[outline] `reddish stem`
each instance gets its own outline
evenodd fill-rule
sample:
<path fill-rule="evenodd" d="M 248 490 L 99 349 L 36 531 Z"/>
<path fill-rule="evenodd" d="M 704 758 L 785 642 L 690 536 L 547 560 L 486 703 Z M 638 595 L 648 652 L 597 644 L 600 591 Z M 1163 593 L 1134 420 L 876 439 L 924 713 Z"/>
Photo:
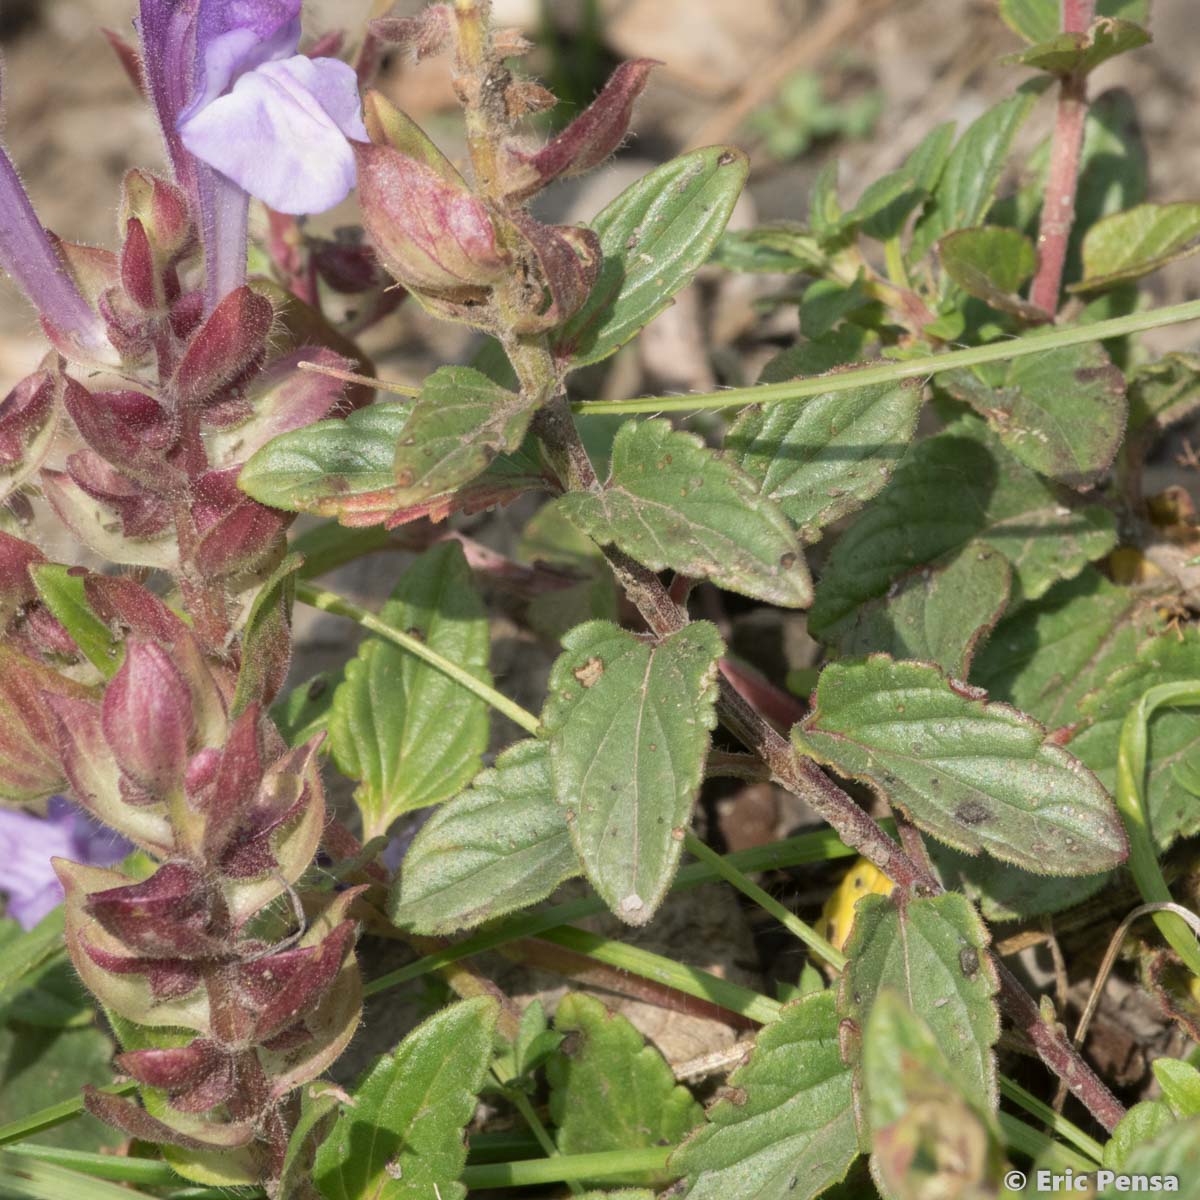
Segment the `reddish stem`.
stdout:
<path fill-rule="evenodd" d="M 1088 107 L 1086 75 L 1071 73 L 1061 79 L 1052 149 L 1038 239 L 1039 265 L 1030 293 L 1030 303 L 1049 314 L 1057 312 L 1069 240 L 1075 217 L 1075 202 L 1085 121 Z M 1084 33 L 1091 25 L 1096 0 L 1063 0 L 1063 28 L 1065 33 Z"/>

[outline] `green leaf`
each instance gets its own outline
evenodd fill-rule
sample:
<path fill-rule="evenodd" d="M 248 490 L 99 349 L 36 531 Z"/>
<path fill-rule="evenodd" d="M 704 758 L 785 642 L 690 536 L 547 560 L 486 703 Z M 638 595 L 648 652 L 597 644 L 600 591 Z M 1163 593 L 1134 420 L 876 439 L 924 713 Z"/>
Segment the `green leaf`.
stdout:
<path fill-rule="evenodd" d="M 1086 33 L 1059 33 L 1047 40 L 1005 57 L 1001 61 L 1007 64 L 1028 66 L 1059 76 L 1086 75 L 1108 59 L 1146 45 L 1152 39 L 1147 31 L 1136 23 L 1109 18 L 1096 21 Z"/>
<path fill-rule="evenodd" d="M 335 694 L 329 724 L 331 749 L 341 771 L 361 781 L 355 793 L 367 839 L 385 832 L 395 818 L 406 811 L 439 803 L 462 789 L 478 771 L 489 733 L 489 712 L 485 703 L 435 668 L 388 641 L 374 636 L 363 641 Z M 430 548 L 411 564 L 379 616 L 398 630 L 419 635 L 430 648 L 490 685 L 488 623 L 460 544 L 448 542 Z"/>
<path fill-rule="evenodd" d="M 835 247 L 843 238 L 843 213 L 838 196 L 838 160 L 832 157 L 818 173 L 810 189 L 808 199 L 808 218 L 813 232 L 822 246 Z"/>
<path fill-rule="evenodd" d="M 1194 412 L 1200 405 L 1200 354 L 1172 353 L 1150 363 L 1139 364 L 1130 378 L 1129 389 L 1130 412 L 1129 431 L 1131 438 L 1135 433 L 1151 440 L 1168 427 Z"/>
<path fill-rule="evenodd" d="M 763 384 L 783 382 L 793 379 L 826 373 L 837 367 L 857 362 L 866 357 L 866 331 L 855 325 L 844 324 L 819 339 L 803 339 L 778 353 L 764 365 L 757 382 Z M 748 419 L 757 411 L 751 407 L 743 411 L 742 417 Z"/>
<path fill-rule="evenodd" d="M 552 336 L 555 356 L 572 369 L 603 360 L 635 336 L 638 331 L 669 305 L 674 294 L 687 284 L 709 256 L 722 233 L 747 177 L 748 161 L 740 151 L 718 145 L 683 155 L 647 174 L 603 210 L 590 224 L 600 240 L 603 259 L 599 277 L 582 309 Z"/>
<path fill-rule="evenodd" d="M 663 899 L 678 866 L 683 837 L 702 777 L 715 711 L 717 661 L 724 648 L 713 625 L 697 622 L 653 645 L 609 623 L 596 621 L 577 627 L 563 638 L 564 651 L 552 668 L 543 720 L 548 734 L 555 796 L 566 809 L 572 842 L 595 889 L 620 919 L 636 926 L 648 922 Z"/>
<path fill-rule="evenodd" d="M 1178 1116 L 1184 1118 L 1200 1115 L 1200 1071 L 1188 1062 L 1169 1058 L 1158 1058 L 1150 1065 L 1155 1077 L 1162 1090 L 1163 1097 Z"/>
<path fill-rule="evenodd" d="M 401 505 L 395 471 L 395 457 L 412 405 L 389 401 L 352 412 L 346 419 L 325 420 L 272 439 L 248 461 L 238 479 L 239 488 L 261 502 L 285 510 L 338 518 L 343 524 L 357 526 L 387 523 L 390 527 L 425 515 L 440 518 L 459 508 L 470 513 L 506 501 L 527 490 L 545 489 L 546 482 L 536 449 L 525 444 L 512 454 L 496 457 L 489 468 L 454 495 L 435 496 L 417 505 Z"/>
<path fill-rule="evenodd" d="M 916 381 L 877 385 L 744 410 L 726 436 L 726 449 L 746 473 L 758 482 L 761 494 L 776 502 L 807 543 L 818 541 L 824 528 L 853 511 L 883 489 L 912 438 L 922 403 L 922 388 Z"/>
<path fill-rule="evenodd" d="M 333 1091 L 321 1092 L 319 1083 L 303 1089 L 300 1094 L 300 1113 L 293 1126 L 282 1166 L 277 1191 L 282 1200 L 298 1199 L 304 1196 L 305 1178 L 311 1178 L 313 1157 L 338 1112 L 338 1100 Z"/>
<path fill-rule="evenodd" d="M 1127 412 L 1124 378 L 1098 342 L 1017 358 L 1001 369 L 948 371 L 939 382 L 952 395 L 968 403 L 988 421 L 1004 445 L 1027 467 L 1076 487 L 1090 486 L 1111 464 L 1124 434 Z"/>
<path fill-rule="evenodd" d="M 910 214 L 932 194 L 944 169 L 954 141 L 955 122 L 947 122 L 933 128 L 917 146 L 900 169 L 887 175 L 867 188 L 856 206 L 846 218 L 847 223 L 858 222 L 862 233 L 884 242 L 901 234 Z M 896 183 L 902 181 L 906 186 L 897 190 Z"/>
<path fill-rule="evenodd" d="M 64 955 L 65 912 L 61 905 L 53 909 L 32 929 L 23 932 L 14 920 L 0 920 L 0 1012 L 4 1009 L 48 963 Z"/>
<path fill-rule="evenodd" d="M 803 336 L 811 340 L 820 339 L 828 333 L 845 317 L 859 311 L 872 302 L 860 273 L 849 285 L 833 279 L 817 279 L 805 289 L 800 308 L 800 325 Z"/>
<path fill-rule="evenodd" d="M 1061 30 L 1061 0 L 1000 0 L 1000 15 L 1013 31 L 1033 43 L 1045 42 L 1054 38 Z M 1149 19 L 1150 0 L 1099 0 L 1096 6 L 1096 15 L 1143 23 Z"/>
<path fill-rule="evenodd" d="M 843 657 L 882 651 L 898 659 L 916 659 L 934 662 L 953 678 L 965 679 L 977 644 L 995 625 L 1008 601 L 1012 571 L 1006 559 L 995 549 L 980 543 L 968 543 L 947 563 L 910 574 L 884 597 L 871 601 L 857 609 L 852 622 L 843 627 L 837 644 Z"/>
<path fill-rule="evenodd" d="M 1038 311 L 1015 294 L 1033 275 L 1037 266 L 1037 256 L 1032 241 L 1018 230 L 987 225 L 953 232 L 942 238 L 937 247 L 942 268 L 961 289 L 1000 310 L 1028 318 L 1038 316 Z"/>
<path fill-rule="evenodd" d="M 598 999 L 584 994 L 568 994 L 561 1000 L 555 1014 L 555 1030 L 565 1037 L 558 1050 L 547 1060 L 546 1073 L 550 1088 L 549 1111 L 556 1128 L 556 1144 L 562 1154 L 578 1154 L 676 1144 L 703 1119 L 703 1110 L 684 1086 L 677 1085 L 668 1063 L 622 1015 L 610 1013 Z"/>
<path fill-rule="evenodd" d="M 59 1029 L 40 1028 L 14 1022 L 0 1029 L 0 1125 L 8 1124 L 59 1101 L 76 1098 L 84 1085 L 106 1086 L 112 1079 L 113 1041 L 94 1026 Z M 117 1148 L 125 1139 L 124 1135 L 88 1115 L 37 1134 L 33 1140 L 40 1144 L 84 1151 Z"/>
<path fill-rule="evenodd" d="M 1130 1155 L 1139 1146 L 1150 1141 L 1177 1123 L 1177 1118 L 1168 1105 L 1160 1100 L 1141 1101 L 1129 1109 L 1113 1131 L 1110 1139 L 1104 1147 L 1103 1166 L 1112 1171 L 1123 1171 Z"/>
<path fill-rule="evenodd" d="M 1000 859 L 1042 874 L 1085 875 L 1121 864 L 1127 852 L 1122 824 L 1104 787 L 1070 754 L 1049 740 L 1042 725 L 1006 705 L 987 702 L 985 693 L 949 679 L 934 665 L 894 661 L 877 654 L 859 663 L 832 662 L 821 674 L 813 712 L 791 732 L 798 751 L 866 783 L 935 837 L 966 853 L 987 852 Z"/>
<path fill-rule="evenodd" d="M 1130 708 L 1154 685 L 1200 679 L 1200 631 L 1187 627 L 1180 633 L 1169 631 L 1148 640 L 1139 649 L 1136 659 L 1113 672 L 1106 680 L 1079 703 L 1080 715 L 1090 723 L 1070 741 L 1070 750 L 1110 788 L 1115 786 L 1117 755 L 1122 724 Z M 1200 830 L 1200 807 L 1186 785 L 1186 769 L 1200 763 L 1200 717 L 1193 708 L 1160 709 L 1150 721 L 1145 792 L 1150 828 L 1159 847 L 1165 849 L 1179 836 L 1188 836 Z"/>
<path fill-rule="evenodd" d="M 498 386 L 485 375 L 467 366 L 441 367 L 426 379 L 395 448 L 394 468 L 396 488 L 392 496 L 397 506 L 411 506 L 454 490 L 480 475 L 499 453 L 517 450 L 526 435 L 535 407 L 518 394 Z"/>
<path fill-rule="evenodd" d="M 853 930 L 846 949 L 849 961 L 842 977 L 838 999 L 838 1016 L 866 1030 L 878 995 L 886 989 L 900 993 L 911 1010 L 921 1013 L 944 1053 L 949 1072 L 964 1094 L 994 1113 L 998 1099 L 996 1067 L 992 1050 L 1000 1029 L 994 996 L 997 988 L 993 965 L 987 954 L 988 933 L 969 902 L 961 895 L 949 893 L 936 897 L 896 900 L 868 893 L 858 902 Z M 856 1066 L 856 1085 L 861 1090 L 864 1086 L 861 1060 Z"/>
<path fill-rule="evenodd" d="M 1060 582 L 1038 601 L 1024 604 L 1002 620 L 977 656 L 970 680 L 985 689 L 993 699 L 1010 703 L 1054 730 L 1077 721 L 1079 703 L 1088 692 L 1100 687 L 1116 669 L 1132 661 L 1142 640 L 1161 625 L 1150 598 L 1135 590 L 1114 585 L 1090 566 L 1074 579 Z"/>
<path fill-rule="evenodd" d="M 243 629 L 241 648 L 241 662 L 231 712 L 235 717 L 253 702 L 269 702 L 286 678 L 292 650 L 291 619 L 295 588 L 295 575 L 302 565 L 301 556 L 293 553 L 284 558 L 261 587 L 254 599 Z"/>
<path fill-rule="evenodd" d="M 436 1186 L 443 1200 L 462 1200 L 467 1190 L 458 1180 L 467 1156 L 462 1132 L 475 1111 L 478 1093 L 490 1060 L 500 1007 L 491 997 L 477 997 L 446 1008 L 409 1033 L 393 1053 L 380 1058 L 354 1090 L 355 1107 L 344 1108 L 331 1134 L 318 1151 L 314 1178 L 325 1200 L 430 1200 Z"/>
<path fill-rule="evenodd" d="M 828 260 L 818 241 L 802 226 L 794 222 L 779 222 L 747 230 L 725 232 L 718 243 L 711 261 L 727 270 L 754 273 L 822 273 L 828 265 Z"/>
<path fill-rule="evenodd" d="M 395 484 L 393 465 L 396 447 L 411 409 L 410 402 L 383 402 L 352 412 L 344 419 L 325 420 L 276 437 L 254 454 L 242 470 L 237 483 L 243 492 L 272 507 L 329 516 L 337 515 L 360 498 L 391 489 Z"/>
<path fill-rule="evenodd" d="M 1168 1128 L 1153 1138 L 1134 1147 L 1125 1159 L 1121 1169 L 1122 1175 L 1111 1181 L 1097 1194 L 1097 1200 L 1115 1200 L 1128 1194 L 1130 1189 L 1124 1176 L 1173 1176 L 1179 1185 L 1178 1194 L 1188 1200 L 1195 1200 L 1200 1194 L 1200 1118 L 1193 1118 Z"/>
<path fill-rule="evenodd" d="M 123 649 L 110 628 L 94 611 L 86 598 L 84 587 L 87 571 L 48 562 L 30 567 L 30 574 L 40 597 L 55 618 L 64 626 L 83 654 L 105 678 L 112 678 L 123 662 Z"/>
<path fill-rule="evenodd" d="M 995 1195 L 1000 1182 L 1004 1162 L 998 1125 L 988 1108 L 979 1106 L 974 1094 L 964 1091 L 931 1029 L 897 991 L 883 987 L 871 1008 L 863 1039 L 863 1075 L 866 1121 L 872 1140 L 871 1170 L 884 1195 L 900 1200 L 922 1200 L 935 1195 Z"/>
<path fill-rule="evenodd" d="M 1135 280 L 1170 263 L 1200 250 L 1200 203 L 1151 204 L 1147 203 L 1103 218 L 1089 228 L 1082 242 L 1083 279 L 1071 286 L 1069 291 L 1091 291 Z"/>
<path fill-rule="evenodd" d="M 665 418 L 623 423 L 614 442 L 611 475 L 601 492 L 573 492 L 558 502 L 573 522 L 601 544 L 613 544 L 653 570 L 669 568 L 755 598 L 787 607 L 803 607 L 811 601 L 811 581 L 801 548 L 783 512 L 730 460 L 717 455 L 694 434 L 674 430 Z"/>
<path fill-rule="evenodd" d="M 1071 577 L 1116 545 L 1113 516 L 1099 506 L 1067 510 L 1054 490 L 1012 457 L 979 420 L 965 416 L 938 434 L 917 444 L 898 468 L 890 484 L 837 541 L 826 563 L 808 623 L 814 637 L 833 638 L 858 605 L 883 595 L 908 572 L 948 560 L 973 540 L 979 539 L 1006 555 L 1014 569 L 1014 580 L 1025 598 L 1039 598 L 1057 580 Z"/>
<path fill-rule="evenodd" d="M 706 1124 L 673 1153 L 669 1166 L 687 1177 L 689 1200 L 811 1200 L 842 1179 L 858 1154 L 850 1072 L 843 1063 L 838 1043 L 838 1021 L 832 992 L 817 992 L 784 1007 L 778 1019 L 758 1032 L 750 1059 L 729 1077 L 729 1092 L 708 1111 Z"/>
<path fill-rule="evenodd" d="M 547 744 L 529 739 L 511 747 L 497 759 L 495 768 L 478 775 L 470 789 L 444 805 L 425 823 L 406 855 L 398 889 L 393 892 L 391 915 L 396 924 L 423 934 L 448 934 L 533 905 L 548 896 L 563 880 L 580 872 L 563 811 L 554 798 Z"/>
<path fill-rule="evenodd" d="M 271 718 L 289 746 L 295 747 L 307 742 L 313 735 L 327 729 L 335 693 L 343 674 L 322 671 L 297 686 L 273 704 L 270 710 Z"/>
<path fill-rule="evenodd" d="M 915 226 L 908 254 L 909 261 L 915 262 L 922 258 L 933 244 L 952 231 L 978 225 L 982 222 L 992 201 L 1015 137 L 1042 91 L 1041 80 L 1021 85 L 1016 94 L 1002 101 L 977 118 L 961 136 L 948 157 L 932 199 Z"/>

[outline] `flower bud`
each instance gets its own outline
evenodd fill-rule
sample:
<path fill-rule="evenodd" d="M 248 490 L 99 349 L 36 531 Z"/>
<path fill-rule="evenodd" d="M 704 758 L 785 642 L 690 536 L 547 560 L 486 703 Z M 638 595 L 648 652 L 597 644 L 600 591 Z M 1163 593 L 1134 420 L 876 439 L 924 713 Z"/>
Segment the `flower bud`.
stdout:
<path fill-rule="evenodd" d="M 135 220 L 141 225 L 160 272 L 190 248 L 194 240 L 194 231 L 186 197 L 180 189 L 146 171 L 135 169 L 126 173 L 119 217 L 120 228 L 127 231 L 130 221 Z"/>
<path fill-rule="evenodd" d="M 151 398 L 130 392 L 93 395 L 83 385 L 68 377 L 65 381 L 64 404 L 80 434 L 91 448 L 124 476 L 139 483 L 152 494 L 161 496 L 182 480 L 179 472 L 166 461 L 161 449 L 141 437 L 135 427 L 134 421 L 151 429 L 156 442 L 165 443 L 171 440 L 173 432 L 166 414 Z"/>
<path fill-rule="evenodd" d="M 227 947 L 216 934 L 216 916 L 212 896 L 203 878 L 196 870 L 182 863 L 166 863 L 145 881 L 89 894 L 83 908 L 107 932 L 136 956 L 185 960 L 217 957 Z"/>
<path fill-rule="evenodd" d="M 418 15 L 409 17 L 382 17 L 372 20 L 368 27 L 370 35 L 379 40 L 399 47 L 418 61 L 439 52 L 449 40 L 451 29 L 450 6 L 446 4 L 433 4 L 423 9 Z"/>
<path fill-rule="evenodd" d="M 180 785 L 187 765 L 189 744 L 195 730 L 191 691 L 167 652 L 157 644 L 132 637 L 126 642 L 124 662 L 106 689 L 102 705 L 102 725 L 106 739 L 123 771 L 148 792 L 161 797 Z"/>
<path fill-rule="evenodd" d="M 127 223 L 120 258 L 122 282 L 127 296 L 138 309 L 148 313 L 158 313 L 165 305 L 165 295 L 159 266 L 148 236 L 141 222 L 132 217 Z"/>
<path fill-rule="evenodd" d="M 239 979 L 248 994 L 262 1004 L 255 1024 L 254 1035 L 257 1040 L 267 1041 L 287 1029 L 305 1013 L 315 1008 L 337 976 L 354 942 L 356 924 L 352 921 L 344 921 L 333 929 L 319 945 L 286 951 L 242 966 L 239 970 Z"/>
<path fill-rule="evenodd" d="M 29 569 L 32 566 L 46 562 L 45 556 L 35 545 L 0 530 L 0 632 L 4 631 L 19 611 L 38 597 Z"/>
<path fill-rule="evenodd" d="M 506 174 L 508 198 L 515 200 L 527 199 L 556 179 L 581 174 L 599 165 L 616 150 L 628 131 L 634 103 L 644 88 L 650 72 L 659 63 L 651 59 L 636 59 L 621 64 L 613 73 L 598 96 L 586 110 L 540 150 L 531 153 L 513 145 L 506 147 Z"/>
<path fill-rule="evenodd" d="M 355 144 L 359 170 L 359 196 L 366 228 L 390 273 L 412 291 L 456 301 L 480 302 L 485 298 L 484 289 L 502 277 L 508 263 L 485 205 L 464 187 L 450 183 L 433 168 L 388 146 Z"/>
<path fill-rule="evenodd" d="M 15 386 L 0 403 L 0 473 L 8 473 L 27 465 L 40 435 L 57 414 L 64 376 L 56 371 L 41 369 L 29 375 Z M 0 478 L 0 495 L 9 491 L 4 481 Z"/>
<path fill-rule="evenodd" d="M 292 515 L 270 508 L 251 498 L 237 488 L 236 481 L 240 468 L 235 467 L 229 470 L 207 472 L 195 482 L 193 512 L 200 537 L 195 554 L 197 566 L 207 575 L 218 578 L 253 569 L 261 563 L 271 551 L 277 549 L 284 532 L 293 519 Z"/>
<path fill-rule="evenodd" d="M 162 1049 L 148 1049 L 122 1053 L 115 1058 L 116 1065 L 144 1085 L 167 1091 L 171 1108 L 184 1112 L 205 1112 L 225 1102 L 234 1094 L 236 1082 L 235 1058 L 207 1039 L 198 1038 L 185 1046 Z"/>
<path fill-rule="evenodd" d="M 268 299 L 246 285 L 225 296 L 192 338 L 174 375 L 170 388 L 182 404 L 195 404 L 211 398 L 263 359 L 274 315 L 273 307 Z"/>

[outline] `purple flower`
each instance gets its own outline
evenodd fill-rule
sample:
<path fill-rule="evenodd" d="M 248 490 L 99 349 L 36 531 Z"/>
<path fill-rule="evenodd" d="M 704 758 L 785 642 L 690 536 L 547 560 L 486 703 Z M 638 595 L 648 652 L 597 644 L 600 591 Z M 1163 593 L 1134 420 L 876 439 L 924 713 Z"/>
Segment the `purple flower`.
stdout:
<path fill-rule="evenodd" d="M 203 0 L 198 14 L 195 83 L 191 99 L 178 118 L 178 129 L 185 149 L 278 211 L 293 214 L 322 212 L 343 200 L 355 184 L 355 160 L 348 139 L 367 141 L 354 69 L 336 58 L 310 58 L 296 53 L 300 37 L 300 0 Z"/>
<path fill-rule="evenodd" d="M 20 811 L 0 810 L 0 860 L 4 865 L 0 889 L 7 897 L 7 914 L 28 931 L 63 900 L 63 891 L 49 860 L 57 856 L 90 865 L 109 866 L 123 859 L 131 849 L 130 844 L 116 834 L 93 821 L 63 797 L 53 797 L 49 804 L 48 815 L 44 818 Z"/>
<path fill-rule="evenodd" d="M 343 200 L 355 183 L 355 157 L 347 139 L 366 140 L 354 70 L 338 60 L 297 55 L 302 0 L 141 0 L 140 28 L 146 76 L 179 183 L 195 196 L 206 260 L 206 306 L 211 312 L 224 296 L 245 282 L 247 196 L 254 195 L 278 211 L 294 214 L 322 212 Z"/>
<path fill-rule="evenodd" d="M 111 352 L 104 326 L 99 316 L 87 304 L 38 218 L 13 165 L 4 150 L 0 147 L 0 268 L 11 276 L 40 314 L 52 334 L 76 347 L 81 357 L 95 359 Z"/>

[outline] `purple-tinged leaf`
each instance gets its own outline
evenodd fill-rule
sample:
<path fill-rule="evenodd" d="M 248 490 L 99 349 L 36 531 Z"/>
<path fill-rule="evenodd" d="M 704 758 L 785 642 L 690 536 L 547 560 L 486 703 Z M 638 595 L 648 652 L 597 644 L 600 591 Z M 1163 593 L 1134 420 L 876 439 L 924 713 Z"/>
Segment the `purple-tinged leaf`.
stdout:
<path fill-rule="evenodd" d="M 181 863 L 166 863 L 145 881 L 89 894 L 83 909 L 135 956 L 191 959 L 216 957 L 226 950 L 226 943 L 217 934 L 217 916 L 213 897 L 201 874 L 193 868 Z"/>
<path fill-rule="evenodd" d="M 560 133 L 539 151 L 530 153 L 513 146 L 505 148 L 510 165 L 507 170 L 508 195 L 512 199 L 525 200 L 557 178 L 581 174 L 601 164 L 616 150 L 628 132 L 634 103 L 646 85 L 650 71 L 660 63 L 652 59 L 635 59 L 623 63 L 616 69 L 592 104 Z"/>
<path fill-rule="evenodd" d="M 46 562 L 46 557 L 35 545 L 0 530 L 0 632 L 5 631 L 13 618 L 22 608 L 37 599 L 37 592 L 29 571 L 30 567 Z"/>
<path fill-rule="evenodd" d="M 356 927 L 354 921 L 343 921 L 319 945 L 285 952 L 242 967 L 239 974 L 248 991 L 258 996 L 262 1005 L 256 1021 L 254 1035 L 256 1040 L 267 1041 L 317 1007 L 340 971 L 355 939 Z"/>
<path fill-rule="evenodd" d="M 530 278 L 520 280 L 521 290 L 528 290 L 531 284 L 541 284 L 540 294 L 524 302 L 524 311 L 514 305 L 512 328 L 522 333 L 544 332 L 565 322 L 582 307 L 596 281 L 601 263 L 600 243 L 596 233 L 580 227 L 543 225 L 526 214 L 516 214 L 513 219 L 529 248 Z"/>
<path fill-rule="evenodd" d="M 217 1150 L 229 1150 L 248 1144 L 254 1137 L 254 1122 L 223 1124 L 195 1121 L 196 1133 L 185 1133 L 155 1117 L 133 1102 L 89 1086 L 84 1088 L 85 1107 L 92 1115 L 137 1139 L 155 1144 L 171 1145 L 198 1152 Z"/>
<path fill-rule="evenodd" d="M 128 391 L 92 395 L 83 385 L 68 377 L 65 381 L 64 404 L 81 435 L 91 448 L 122 475 L 139 484 L 152 503 L 182 480 L 178 471 L 166 461 L 161 451 L 171 440 L 170 417 L 151 397 Z M 147 441 L 137 430 L 138 425 L 152 432 L 154 442 Z M 76 474 L 76 481 L 87 488 L 85 481 Z"/>
<path fill-rule="evenodd" d="M 42 464 L 51 448 L 61 415 L 64 375 L 51 365 L 52 355 L 42 367 L 18 383 L 0 403 L 0 501 L 4 500 L 25 483 Z"/>

